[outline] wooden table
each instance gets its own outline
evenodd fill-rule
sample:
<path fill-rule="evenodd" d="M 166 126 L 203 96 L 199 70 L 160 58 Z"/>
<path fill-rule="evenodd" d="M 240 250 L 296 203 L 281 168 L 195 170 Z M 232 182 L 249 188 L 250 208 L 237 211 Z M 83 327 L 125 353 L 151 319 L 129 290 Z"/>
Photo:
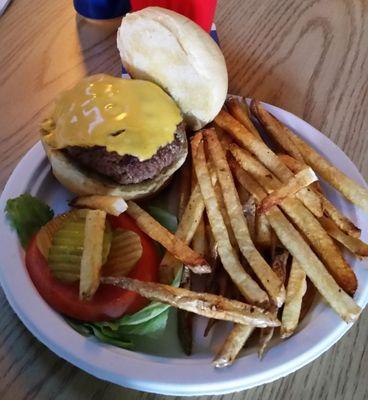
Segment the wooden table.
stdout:
<path fill-rule="evenodd" d="M 259 98 L 288 110 L 301 117 L 322 131 L 341 147 L 356 164 L 367 179 L 368 175 L 367 153 L 368 149 L 368 6 L 366 1 L 317 0 L 220 0 L 216 19 L 222 48 L 226 58 L 229 71 L 231 92 Z M 38 139 L 38 124 L 59 91 L 70 86 L 85 74 L 104 72 L 119 75 L 120 63 L 115 44 L 115 33 L 107 28 L 93 26 L 75 17 L 71 1 L 14 0 L 5 15 L 0 18 L 0 186 L 3 187 L 11 172 L 19 160 Z M 17 318 L 1 293 L 0 344 L 0 399 L 161 399 L 165 396 L 140 393 L 97 380 L 57 357 L 31 336 Z M 351 331 L 323 356 L 294 374 L 270 384 L 241 393 L 224 396 L 206 396 L 201 399 L 332 399 L 368 399 L 367 375 L 368 355 L 365 345 L 368 329 L 368 315 L 366 311 Z"/>

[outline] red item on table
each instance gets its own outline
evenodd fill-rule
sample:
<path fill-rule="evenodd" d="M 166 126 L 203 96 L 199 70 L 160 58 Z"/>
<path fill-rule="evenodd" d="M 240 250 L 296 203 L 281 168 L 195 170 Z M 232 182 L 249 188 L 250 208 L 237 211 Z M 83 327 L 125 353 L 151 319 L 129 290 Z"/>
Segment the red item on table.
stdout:
<path fill-rule="evenodd" d="M 137 11 L 146 7 L 152 6 L 156 6 L 169 9 L 184 15 L 192 20 L 202 27 L 205 31 L 210 32 L 216 9 L 217 0 L 131 0 L 132 11 Z"/>

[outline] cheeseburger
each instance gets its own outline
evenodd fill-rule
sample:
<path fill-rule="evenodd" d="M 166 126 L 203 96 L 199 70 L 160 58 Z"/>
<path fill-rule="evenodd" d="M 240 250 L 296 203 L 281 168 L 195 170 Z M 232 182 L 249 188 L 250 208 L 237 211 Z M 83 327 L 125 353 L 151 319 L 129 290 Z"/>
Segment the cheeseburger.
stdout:
<path fill-rule="evenodd" d="M 224 58 L 218 46 L 207 33 L 187 18 L 174 12 L 156 7 L 150 7 L 138 12 L 126 15 L 117 34 L 117 43 L 123 65 L 133 79 L 124 79 L 101 74 L 88 77 L 57 97 L 53 114 L 41 125 L 42 141 L 51 163 L 54 175 L 67 188 L 78 195 L 103 194 L 119 195 L 128 200 L 145 197 L 158 191 L 184 162 L 188 151 L 186 132 L 199 129 L 214 119 L 224 103 L 227 92 L 227 73 Z"/>
<path fill-rule="evenodd" d="M 148 81 L 123 79 L 101 74 L 85 78 L 74 87 L 60 95 L 56 102 L 52 117 L 42 124 L 42 139 L 52 166 L 54 174 L 61 183 L 77 195 L 90 194 L 109 194 L 120 195 L 127 199 L 140 198 L 157 191 L 183 163 L 187 155 L 187 143 L 185 127 L 180 110 L 172 98 L 157 85 Z"/>

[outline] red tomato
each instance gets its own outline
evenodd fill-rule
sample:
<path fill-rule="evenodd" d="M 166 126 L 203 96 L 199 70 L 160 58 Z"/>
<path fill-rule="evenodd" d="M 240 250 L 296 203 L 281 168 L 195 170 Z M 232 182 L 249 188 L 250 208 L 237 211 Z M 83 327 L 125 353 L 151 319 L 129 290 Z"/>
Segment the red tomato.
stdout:
<path fill-rule="evenodd" d="M 40 294 L 49 305 L 59 312 L 68 316 L 82 321 L 86 321 L 90 322 L 94 321 L 113 320 L 125 314 L 130 314 L 135 312 L 147 305 L 147 300 L 134 292 L 129 291 L 110 285 L 101 285 L 93 297 L 90 301 L 83 301 L 79 299 L 79 287 L 78 283 L 65 283 L 53 277 L 46 260 L 38 249 L 36 242 L 36 237 L 34 237 L 29 246 L 26 253 L 26 267 L 33 282 Z M 113 228 L 121 228 L 133 231 L 139 235 L 141 240 L 143 251 L 142 256 L 130 274 L 129 277 L 145 281 L 157 281 L 159 261 L 154 242 L 138 228 L 134 221 L 127 215 L 123 214 L 118 217 L 111 217 L 110 221 Z"/>

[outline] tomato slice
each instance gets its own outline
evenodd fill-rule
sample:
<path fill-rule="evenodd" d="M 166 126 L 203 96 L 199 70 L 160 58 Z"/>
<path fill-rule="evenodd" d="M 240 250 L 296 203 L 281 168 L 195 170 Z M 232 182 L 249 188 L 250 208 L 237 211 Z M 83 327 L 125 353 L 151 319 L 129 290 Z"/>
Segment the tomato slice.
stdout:
<path fill-rule="evenodd" d="M 79 299 L 79 287 L 78 283 L 66 283 L 54 278 L 49 267 L 46 260 L 37 247 L 36 236 L 32 240 L 26 252 L 26 266 L 31 279 L 40 294 L 49 305 L 57 311 L 67 316 L 83 321 L 91 322 L 96 321 L 113 320 L 125 314 L 130 314 L 135 312 L 147 305 L 148 301 L 134 292 L 128 291 L 111 285 L 101 284 L 91 301 L 83 301 Z M 123 214 L 118 217 L 109 217 L 112 227 L 130 230 L 138 234 L 141 240 L 143 251 L 142 256 L 129 275 L 129 277 L 145 281 L 157 281 L 159 260 L 154 242 L 140 230 L 133 220 L 127 215 Z"/>

